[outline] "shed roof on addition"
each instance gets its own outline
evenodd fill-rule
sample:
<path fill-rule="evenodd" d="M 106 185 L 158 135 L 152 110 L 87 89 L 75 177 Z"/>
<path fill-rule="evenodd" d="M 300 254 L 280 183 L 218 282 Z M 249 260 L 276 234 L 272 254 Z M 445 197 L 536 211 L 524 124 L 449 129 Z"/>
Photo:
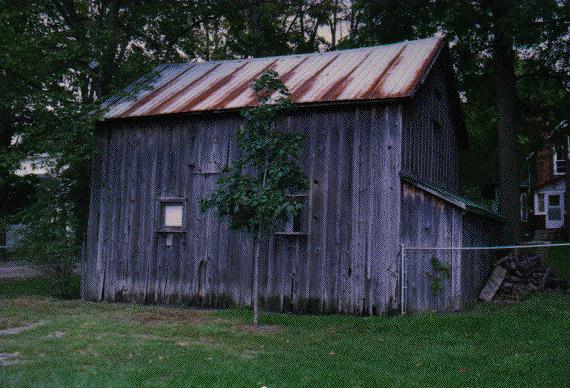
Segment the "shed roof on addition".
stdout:
<path fill-rule="evenodd" d="M 459 208 L 468 212 L 480 215 L 500 222 L 504 222 L 505 218 L 475 202 L 443 189 L 431 184 L 403 174 L 401 174 L 401 180 L 414 186 Z"/>
<path fill-rule="evenodd" d="M 443 45 L 444 38 L 431 38 L 372 47 L 319 53 L 260 58 L 160 65 L 151 73 L 126 89 L 124 95 L 112 98 L 106 104 L 108 110 L 104 118 L 121 118 L 191 112 L 227 110 L 254 106 L 257 102 L 250 87 L 266 68 L 276 70 L 290 91 L 294 103 L 301 104 L 311 104 L 404 98 L 412 96 L 434 62 Z"/>

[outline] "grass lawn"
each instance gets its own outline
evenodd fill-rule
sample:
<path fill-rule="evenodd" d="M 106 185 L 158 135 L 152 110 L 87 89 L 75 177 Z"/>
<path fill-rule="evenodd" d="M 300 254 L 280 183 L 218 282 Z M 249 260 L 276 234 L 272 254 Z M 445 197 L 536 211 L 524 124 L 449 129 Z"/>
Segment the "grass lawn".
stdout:
<path fill-rule="evenodd" d="M 38 278 L 24 279 L 0 280 L 0 297 L 34 296 L 33 295 L 39 296 L 52 295 L 57 287 L 57 282 L 48 277 L 36 277 Z M 79 295 L 80 284 L 80 280 L 79 276 L 72 276 L 70 293 L 77 295 Z"/>
<path fill-rule="evenodd" d="M 7 291 L 14 284 L 0 281 L 0 330 L 41 321 L 42 325 L 15 335 L 0 336 L 0 353 L 12 353 L 14 365 L 0 366 L 0 386 L 73 386 L 180 385 L 205 386 L 385 386 L 563 386 L 568 384 L 570 316 L 570 299 L 561 295 L 543 294 L 511 306 L 481 305 L 466 313 L 391 317 L 307 316 L 277 314 L 261 314 L 262 327 L 255 329 L 249 325 L 251 314 L 247 309 L 201 310 L 119 304 L 99 304 L 70 300 L 66 301 L 36 296 L 19 296 Z"/>

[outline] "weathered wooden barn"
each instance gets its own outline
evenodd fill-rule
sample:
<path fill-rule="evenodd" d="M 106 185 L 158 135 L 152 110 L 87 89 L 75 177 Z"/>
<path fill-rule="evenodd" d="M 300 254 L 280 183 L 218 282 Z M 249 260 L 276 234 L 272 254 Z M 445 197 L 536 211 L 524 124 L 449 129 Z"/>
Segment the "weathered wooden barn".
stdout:
<path fill-rule="evenodd" d="M 492 215 L 458 197 L 458 154 L 466 144 L 466 134 L 445 39 L 433 38 L 381 46 L 333 52 L 254 59 L 163 65 L 132 87 L 137 97 L 113 99 L 97 133 L 97 151 L 93 164 L 85 285 L 85 296 L 91 300 L 218 306 L 251 304 L 253 241 L 246 235 L 233 232 L 214 212 L 200 213 L 199 201 L 213 191 L 221 170 L 237 156 L 235 132 L 242 120 L 238 111 L 255 103 L 250 85 L 267 68 L 275 69 L 288 87 L 297 108 L 280 121 L 279 130 L 303 132 L 307 138 L 302 162 L 311 187 L 301 198 L 305 204 L 303 216 L 288 221 L 265 242 L 260 271 L 260 302 L 271 310 L 373 314 L 399 310 L 402 278 L 407 288 L 406 303 L 409 311 L 457 309 L 475 299 L 489 271 L 489 257 L 458 252 L 413 252 L 406 255 L 407 276 L 401 276 L 400 244 L 442 246 L 489 244 L 497 238 L 498 222 Z M 441 291 L 430 291 L 430 268 L 434 254 L 453 274 L 443 282 Z"/>

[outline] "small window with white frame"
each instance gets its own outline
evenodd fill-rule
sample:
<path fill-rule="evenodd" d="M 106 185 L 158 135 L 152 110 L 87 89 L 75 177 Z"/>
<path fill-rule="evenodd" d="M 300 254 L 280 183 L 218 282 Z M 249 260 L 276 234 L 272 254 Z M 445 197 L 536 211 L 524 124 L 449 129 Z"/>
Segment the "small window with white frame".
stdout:
<path fill-rule="evenodd" d="M 534 204 L 534 213 L 537 215 L 542 215 L 546 214 L 545 198 L 545 194 L 543 193 L 535 193 Z"/>
<path fill-rule="evenodd" d="M 171 232 L 184 231 L 185 225 L 185 200 L 178 198 L 170 198 L 166 199 L 161 199 L 159 209 L 159 230 L 165 232 Z"/>
<path fill-rule="evenodd" d="M 553 147 L 553 171 L 554 175 L 565 175 L 567 167 L 566 165 L 567 157 L 568 157 L 567 152 L 563 147 Z"/>

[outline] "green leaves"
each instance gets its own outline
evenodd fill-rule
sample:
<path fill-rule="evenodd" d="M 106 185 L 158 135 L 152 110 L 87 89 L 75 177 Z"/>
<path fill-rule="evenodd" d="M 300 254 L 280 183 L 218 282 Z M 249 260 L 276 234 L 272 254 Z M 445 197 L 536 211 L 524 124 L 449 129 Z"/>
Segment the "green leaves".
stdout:
<path fill-rule="evenodd" d="M 240 157 L 229 166 L 218 181 L 218 187 L 209 199 L 203 200 L 201 204 L 202 212 L 212 208 L 222 217 L 227 217 L 232 229 L 256 233 L 263 227 L 271 227 L 291 214 L 298 214 L 302 208 L 301 204 L 287 195 L 307 190 L 308 184 L 299 164 L 304 136 L 299 134 L 281 132 L 274 129 L 278 116 L 292 107 L 288 91 L 276 72 L 270 69 L 262 74 L 252 87 L 261 105 L 242 112 L 246 123 L 236 130 Z"/>
<path fill-rule="evenodd" d="M 435 256 L 432 257 L 432 263 L 433 273 L 428 273 L 427 275 L 430 280 L 430 288 L 434 296 L 440 294 L 443 290 L 443 286 L 442 282 L 445 280 L 451 279 L 451 275 L 452 276 L 450 267 L 445 265 Z"/>

